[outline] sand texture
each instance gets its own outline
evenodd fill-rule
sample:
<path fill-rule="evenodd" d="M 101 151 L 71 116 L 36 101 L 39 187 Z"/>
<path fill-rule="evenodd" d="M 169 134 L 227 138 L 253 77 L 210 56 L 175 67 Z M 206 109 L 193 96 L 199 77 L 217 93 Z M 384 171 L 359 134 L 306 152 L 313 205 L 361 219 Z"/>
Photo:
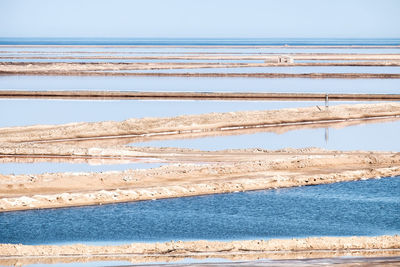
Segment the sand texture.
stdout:
<path fill-rule="evenodd" d="M 235 134 L 244 131 L 255 131 L 269 127 L 275 131 L 284 131 L 279 127 L 319 127 L 324 123 L 337 123 L 341 125 L 350 123 L 369 123 L 362 120 L 383 118 L 397 120 L 400 110 L 400 103 L 384 103 L 378 104 L 340 105 L 327 108 L 316 107 L 261 111 L 251 111 L 190 115 L 168 118 L 154 118 L 132 119 L 120 122 L 73 123 L 62 125 L 39 125 L 5 128 L 0 128 L 0 158 L 2 162 L 32 162 L 53 161 L 74 162 L 85 161 L 100 162 L 127 161 L 158 162 L 166 165 L 151 169 L 141 169 L 105 172 L 46 173 L 42 174 L 0 175 L 0 211 L 5 211 L 89 205 L 222 193 L 322 184 L 363 179 L 395 176 L 400 174 L 400 154 L 395 152 L 341 151 L 331 151 L 314 148 L 302 149 L 283 149 L 275 151 L 255 149 L 212 151 L 172 148 L 131 147 L 117 144 L 115 140 L 124 144 L 150 138 L 163 139 L 193 136 L 208 136 L 218 134 Z"/>
<path fill-rule="evenodd" d="M 92 53 L 81 56 L 82 52 L 47 53 L 33 52 L 29 55 L 25 55 L 23 51 L 17 51 L 12 55 L 0 54 L 0 59 L 5 62 L 0 62 L 0 75 L 41 75 L 106 76 L 144 76 L 189 77 L 244 77 L 277 78 L 345 78 L 351 79 L 366 78 L 400 78 L 400 73 L 324 73 L 289 73 L 279 73 L 263 69 L 258 72 L 252 73 L 247 72 L 246 68 L 287 67 L 332 66 L 400 66 L 400 55 L 396 54 L 325 53 L 292 53 L 285 55 L 258 53 L 244 53 L 238 52 L 230 53 L 207 53 L 203 52 L 189 53 L 165 53 L 161 55 L 143 55 L 133 52 L 123 55 L 113 55 L 112 52 Z M 219 72 L 215 70 L 222 68 L 238 68 L 244 70 L 240 73 Z M 50 60 L 56 62 L 33 62 L 36 60 Z M 291 60 L 283 62 L 279 60 L 282 56 Z M 119 60 L 128 60 L 132 62 L 114 62 Z M 61 62 L 66 60 L 74 60 L 79 62 Z M 94 60 L 100 60 L 103 62 L 88 62 Z M 200 70 L 207 67 L 207 73 Z M 176 73 L 172 70 L 182 70 Z M 147 59 L 148 62 L 139 62 Z M 216 62 L 203 62 L 208 60 Z M 22 62 L 11 62 L 17 60 Z"/>
<path fill-rule="evenodd" d="M 0 265 L 6 265 L 45 263 L 59 263 L 122 260 L 134 263 L 143 262 L 173 262 L 189 257 L 196 259 L 219 258 L 236 261 L 264 259 L 285 259 L 320 258 L 346 256 L 371 257 L 392 257 L 400 255 L 400 236 L 361 237 L 330 237 L 295 239 L 286 239 L 230 241 L 172 241 L 164 243 L 137 243 L 115 246 L 94 246 L 78 244 L 61 246 L 53 245 L 46 245 L 34 246 L 15 244 L 0 244 Z"/>
<path fill-rule="evenodd" d="M 222 152 L 224 155 L 213 152 L 216 160 L 220 162 L 205 164 L 183 163 L 167 165 L 152 169 L 117 171 L 97 173 L 49 173 L 37 175 L 0 175 L 0 211 L 4 211 L 88 205 L 189 196 L 297 186 L 312 185 L 400 175 L 400 154 L 384 152 L 352 152 L 342 153 L 338 152 L 316 151 L 305 152 L 300 150 L 295 150 L 288 153 L 274 153 L 254 150 L 254 152 L 244 151 L 245 158 L 241 157 L 240 150 L 233 153 Z M 223 162 L 224 157 L 232 159 L 230 155 L 238 160 Z M 251 154 L 255 154 L 253 161 Z"/>
<path fill-rule="evenodd" d="M 164 118 L 153 118 L 131 119 L 120 122 L 111 121 L 90 123 L 84 122 L 59 125 L 39 125 L 19 127 L 0 128 L 0 142 L 22 142 L 60 140 L 94 138 L 114 137 L 119 136 L 136 136 L 184 134 L 203 132 L 262 127 L 273 126 L 328 122 L 338 120 L 345 120 L 386 117 L 400 115 L 400 103 L 394 102 L 389 103 L 371 104 L 343 105 L 332 106 L 328 108 L 315 106 L 314 107 L 283 109 L 279 110 L 253 111 L 246 111 L 223 113 L 214 113 L 195 115 L 184 115 L 176 117 Z"/>

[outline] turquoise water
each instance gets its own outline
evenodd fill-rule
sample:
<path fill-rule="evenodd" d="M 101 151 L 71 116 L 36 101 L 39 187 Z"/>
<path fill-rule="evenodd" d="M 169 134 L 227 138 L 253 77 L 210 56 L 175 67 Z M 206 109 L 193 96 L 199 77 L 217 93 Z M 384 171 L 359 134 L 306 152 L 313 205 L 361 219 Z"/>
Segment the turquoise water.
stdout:
<path fill-rule="evenodd" d="M 389 234 L 400 234 L 400 177 L 348 182 L 273 190 L 268 190 L 160 200 L 97 206 L 0 213 L 0 243 L 45 244 L 76 243 L 107 243 L 150 242 L 176 240 L 196 240 L 200 239 L 217 240 L 287 238 L 317 236 L 351 236 L 356 235 L 371 236 Z"/>

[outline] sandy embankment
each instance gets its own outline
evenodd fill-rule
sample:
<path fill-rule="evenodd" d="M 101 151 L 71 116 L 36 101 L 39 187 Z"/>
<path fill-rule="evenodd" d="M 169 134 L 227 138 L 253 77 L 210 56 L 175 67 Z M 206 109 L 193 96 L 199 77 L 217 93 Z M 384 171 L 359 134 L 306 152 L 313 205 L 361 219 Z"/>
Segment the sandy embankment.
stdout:
<path fill-rule="evenodd" d="M 68 90 L 62 91 L 58 90 L 54 91 L 49 90 L 41 91 L 13 90 L 0 90 L 0 98 L 13 99 L 73 99 L 78 100 L 82 99 L 99 100 L 125 100 L 129 99 L 150 100 L 221 100 L 244 101 L 322 101 L 400 101 L 400 94 L 357 94 L 311 93 L 277 93 L 221 92 L 171 92 L 153 91 L 149 92 L 143 91 L 104 91 L 82 90 Z"/>
<path fill-rule="evenodd" d="M 64 140 L 54 141 L 45 141 L 41 143 L 46 145 L 52 152 L 47 153 L 45 149 L 36 150 L 33 145 L 39 145 L 40 143 L 28 142 L 23 142 L 17 145 L 25 148 L 16 150 L 24 157 L 28 153 L 34 153 L 33 155 L 41 156 L 39 153 L 40 150 L 43 156 L 72 155 L 72 152 L 64 153 L 59 149 L 57 154 L 50 144 L 61 144 L 69 145 L 69 149 L 87 148 L 116 149 L 121 152 L 113 152 L 114 158 L 122 158 L 119 156 L 129 156 L 131 152 L 125 153 L 126 150 L 133 150 L 149 153 L 156 158 L 159 153 L 164 153 L 167 149 L 171 152 L 177 148 L 168 148 L 146 147 L 144 150 L 139 147 L 132 147 L 128 144 L 134 145 L 135 143 L 165 140 L 194 139 L 209 137 L 218 137 L 262 133 L 268 132 L 278 134 L 283 134 L 289 131 L 311 129 L 338 129 L 358 125 L 365 125 L 370 124 L 396 122 L 400 120 L 400 115 L 390 115 L 386 117 L 373 117 L 354 119 L 344 119 L 321 121 L 317 122 L 311 121 L 296 122 L 290 123 L 269 124 L 241 127 L 234 127 L 212 130 L 214 131 L 181 131 L 176 132 L 172 131 L 168 133 L 160 134 L 127 135 L 119 136 L 105 136 L 101 138 L 78 138 L 68 141 Z M 102 158 L 102 153 L 98 152 L 94 154 L 97 158 Z M 104 152 L 105 159 L 109 154 Z M 12 143 L 15 145 L 18 143 Z M 178 150 L 182 150 L 180 147 Z"/>
<path fill-rule="evenodd" d="M 345 152 L 316 149 L 268 151 L 260 150 L 235 150 L 211 152 L 185 149 L 172 149 L 113 147 L 107 146 L 103 143 L 99 146 L 78 143 L 72 144 L 54 141 L 88 138 L 94 142 L 100 137 L 160 135 L 180 135 L 195 132 L 217 132 L 234 128 L 255 128 L 270 124 L 310 123 L 334 120 L 344 120 L 385 116 L 394 116 L 400 114 L 400 104 L 395 103 L 382 104 L 333 106 L 328 109 L 316 107 L 267 111 L 216 113 L 165 118 L 154 118 L 134 119 L 121 122 L 75 123 L 64 125 L 41 125 L 0 129 L 0 140 L 4 142 L 0 147 L 0 154 L 7 157 L 28 156 L 104 158 L 123 159 L 143 158 L 160 160 L 166 162 L 194 162 L 168 165 L 152 169 L 97 173 L 61 173 L 34 175 L 0 175 L 0 211 L 102 204 L 109 203 L 232 192 L 329 183 L 362 179 L 400 175 L 400 154 L 388 152 L 367 152 L 359 151 Z"/>
<path fill-rule="evenodd" d="M 333 121 L 385 117 L 396 116 L 400 115 L 400 103 L 394 102 L 389 103 L 371 104 L 343 105 L 332 106 L 328 108 L 318 106 L 303 108 L 296 108 L 276 110 L 256 111 L 248 111 L 221 113 L 213 113 L 197 115 L 185 115 L 176 117 L 164 118 L 153 118 L 131 119 L 120 122 L 111 121 L 88 123 L 85 122 L 60 125 L 39 125 L 19 127 L 0 128 L 0 142 L 25 142 L 59 140 L 112 137 L 125 136 L 174 135 L 212 131 L 220 131 L 249 128 L 259 128 L 261 127 L 319 123 L 328 123 Z"/>
<path fill-rule="evenodd" d="M 1 70 L 0 75 L 37 75 L 60 76 L 117 76 L 162 77 L 219 77 L 242 78 L 296 78 L 319 79 L 400 79 L 400 74 L 396 73 L 321 73 L 267 73 L 263 72 L 255 73 L 250 73 L 246 72 L 240 73 L 236 73 L 202 72 L 197 73 L 183 72 L 135 72 L 113 71 L 105 72 L 107 71 L 66 71 L 62 70 L 54 71 L 41 70 L 27 71 L 14 71 L 6 69 L 8 70 Z"/>
<path fill-rule="evenodd" d="M 115 246 L 93 246 L 80 244 L 59 246 L 55 245 L 48 245 L 34 246 L 10 244 L 0 244 L 0 264 L 19 264 L 46 263 L 81 262 L 99 260 L 124 260 L 134 262 L 175 261 L 187 257 L 200 259 L 209 258 L 222 258 L 230 260 L 253 260 L 265 258 L 273 259 L 304 258 L 316 258 L 346 256 L 381 257 L 400 256 L 400 236 L 361 237 L 330 237 L 295 239 L 250 240 L 225 242 L 215 241 L 174 241 L 163 243 L 137 243 Z"/>
<path fill-rule="evenodd" d="M 144 71 L 155 70 L 175 70 L 180 69 L 184 70 L 195 69 L 201 69 L 208 68 L 212 73 L 211 69 L 230 68 L 241 68 L 246 72 L 246 68 L 263 67 L 308 67 L 312 66 L 316 67 L 329 66 L 400 66 L 400 56 L 399 60 L 379 61 L 368 61 L 356 62 L 352 61 L 346 62 L 319 62 L 297 63 L 284 64 L 282 63 L 212 63 L 190 62 L 183 63 L 181 62 L 166 62 L 142 63 L 138 62 L 134 63 L 115 63 L 111 62 L 103 63 L 99 62 L 95 63 L 86 63 L 54 62 L 50 63 L 46 62 L 0 62 L 0 73 L 28 74 L 40 72 L 49 74 L 54 73 L 80 73 L 98 71 L 112 71 L 117 73 L 129 70 Z M 0 57 L 0 59 L 36 59 L 49 59 L 46 57 L 36 57 L 30 58 L 12 57 L 8 58 Z M 84 60 L 97 58 L 89 58 L 64 57 L 55 59 L 79 59 Z M 123 58 L 103 58 L 113 60 Z M 261 58 L 258 60 L 265 60 L 265 58 Z M 250 60 L 245 58 L 243 60 Z"/>
<path fill-rule="evenodd" d="M 275 54 L 237 54 L 217 55 L 196 53 L 191 55 L 175 55 L 149 56 L 131 55 L 123 56 L 101 55 L 80 56 L 72 53 L 61 56 L 44 54 L 29 56 L 24 55 L 14 56 L 4 56 L 0 54 L 1 60 L 26 60 L 26 62 L 0 62 L 0 75 L 72 75 L 127 76 L 165 76 L 188 77 L 249 77 L 272 78 L 353 78 L 400 78 L 400 74 L 394 73 L 280 73 L 263 69 L 258 73 L 247 73 L 245 68 L 285 67 L 322 66 L 400 66 L 400 54 L 364 54 L 330 53 L 291 53 L 290 56 L 295 62 L 290 63 L 276 63 L 280 56 Z M 147 60 L 151 62 L 133 62 L 129 63 L 123 62 L 87 62 L 87 60 L 134 60 Z M 215 70 L 219 68 L 242 68 L 244 73 L 220 73 Z M 82 62 L 31 62 L 37 60 L 79 60 Z M 202 60 L 214 60 L 222 62 L 213 63 L 198 62 Z M 182 72 L 158 72 L 156 70 L 178 70 Z M 210 69 L 206 74 L 200 70 L 205 68 Z M 186 70 L 199 69 L 199 71 L 191 73 Z M 239 62 L 223 62 L 227 60 L 234 60 Z M 332 62 L 317 62 L 322 60 L 334 61 Z M 311 62 L 296 62 L 299 60 L 303 60 Z M 179 59 L 183 62 L 172 62 Z M 249 63 L 245 61 L 254 61 L 254 63 Z M 154 62 L 160 60 L 165 62 Z M 340 60 L 345 62 L 334 62 Z"/>
<path fill-rule="evenodd" d="M 223 162 L 211 164 L 180 164 L 168 165 L 157 168 L 141 170 L 132 170 L 97 173 L 61 173 L 34 175 L 8 175 L 0 176 L 0 211 L 4 211 L 101 204 L 199 195 L 285 187 L 322 184 L 371 178 L 400 175 L 400 155 L 395 153 L 364 153 L 360 152 L 346 153 L 297 153 L 282 155 L 268 155 L 267 151 L 263 160 L 258 156 L 256 160 L 249 159 L 236 162 Z"/>

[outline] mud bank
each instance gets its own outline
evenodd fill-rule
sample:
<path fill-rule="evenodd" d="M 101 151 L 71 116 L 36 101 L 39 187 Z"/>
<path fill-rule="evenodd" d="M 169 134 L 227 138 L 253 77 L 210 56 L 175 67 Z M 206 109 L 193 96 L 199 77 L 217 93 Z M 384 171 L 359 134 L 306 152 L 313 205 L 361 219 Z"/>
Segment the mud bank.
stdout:
<path fill-rule="evenodd" d="M 263 157 L 251 158 L 251 153 L 245 154 L 248 160 L 241 160 L 209 164 L 174 164 L 151 169 L 128 170 L 99 173 L 52 173 L 37 175 L 0 175 L 0 211 L 6 211 L 90 205 L 179 197 L 267 189 L 297 186 L 312 185 L 381 177 L 387 177 L 400 175 L 400 153 L 362 153 L 358 152 L 348 153 L 319 153 L 269 154 L 265 152 Z"/>
<path fill-rule="evenodd" d="M 305 108 L 297 108 L 263 111 L 251 111 L 220 113 L 213 113 L 197 115 L 185 115 L 176 117 L 164 118 L 153 118 L 131 119 L 120 122 L 109 121 L 105 122 L 85 123 L 73 123 L 61 125 L 38 125 L 22 127 L 16 127 L 0 128 L 0 142 L 30 142 L 35 141 L 39 142 L 48 141 L 67 141 L 87 139 L 125 137 L 139 137 L 161 135 L 175 135 L 196 133 L 203 132 L 211 132 L 239 129 L 257 128 L 269 126 L 282 126 L 290 124 L 319 123 L 326 123 L 338 120 L 350 120 L 355 119 L 384 117 L 400 115 L 400 103 L 393 102 L 378 104 L 338 105 L 327 108 L 318 106 Z"/>
<path fill-rule="evenodd" d="M 137 243 L 115 246 L 92 246 L 80 244 L 58 246 L 54 245 L 41 245 L 33 246 L 17 244 L 0 244 L 0 264 L 5 265 L 14 264 L 76 262 L 84 262 L 98 260 L 125 260 L 133 262 L 143 262 L 160 261 L 171 262 L 190 257 L 198 259 L 211 258 L 221 258 L 232 260 L 281 259 L 319 258 L 345 256 L 381 257 L 400 256 L 400 236 L 361 237 L 329 237 L 294 239 L 250 240 L 221 242 L 217 241 L 174 241 L 163 243 Z"/>

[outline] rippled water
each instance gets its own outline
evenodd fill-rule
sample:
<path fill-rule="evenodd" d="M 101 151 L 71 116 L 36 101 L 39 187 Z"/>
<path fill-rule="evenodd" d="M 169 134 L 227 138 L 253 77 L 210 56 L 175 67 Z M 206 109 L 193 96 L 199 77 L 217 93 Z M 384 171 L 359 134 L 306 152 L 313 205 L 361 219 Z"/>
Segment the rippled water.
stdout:
<path fill-rule="evenodd" d="M 82 242 L 87 243 L 124 243 L 138 241 L 153 242 L 157 241 L 206 239 L 213 240 L 288 238 L 315 236 L 348 236 L 359 235 L 370 236 L 400 233 L 400 177 L 303 187 L 192 197 L 98 206 L 0 213 L 0 243 L 45 244 Z"/>

